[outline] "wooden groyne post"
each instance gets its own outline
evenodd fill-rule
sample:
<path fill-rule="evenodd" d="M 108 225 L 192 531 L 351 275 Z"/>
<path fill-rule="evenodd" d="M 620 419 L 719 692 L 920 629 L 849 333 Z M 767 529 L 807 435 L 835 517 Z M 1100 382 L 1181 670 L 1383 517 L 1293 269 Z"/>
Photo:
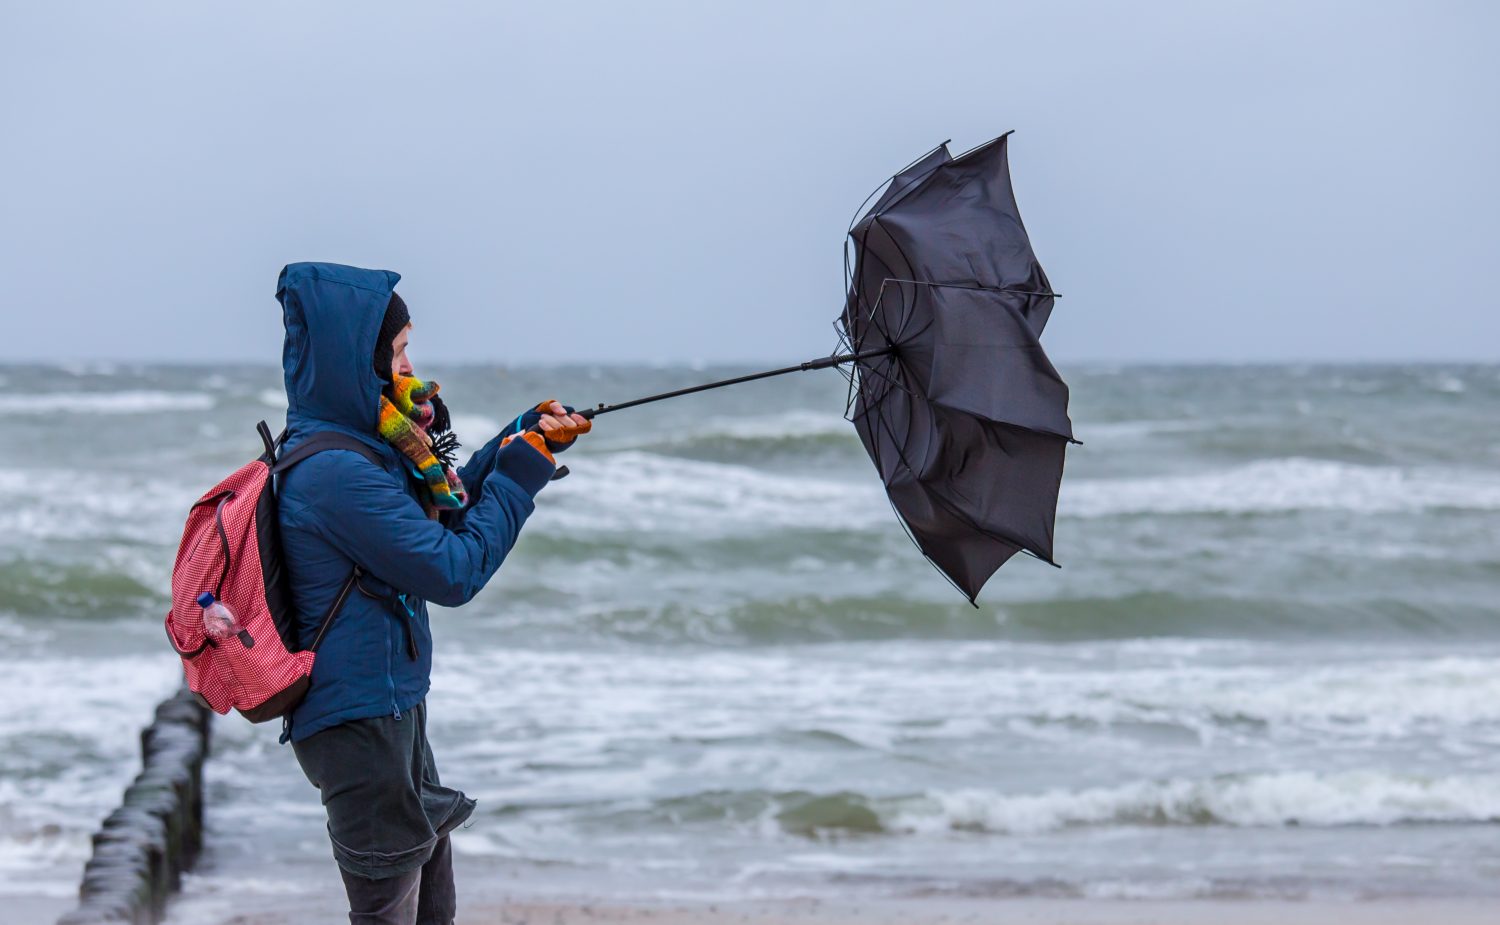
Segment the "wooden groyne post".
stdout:
<path fill-rule="evenodd" d="M 143 769 L 124 793 L 121 804 L 108 815 L 93 838 L 93 852 L 83 871 L 79 907 L 60 918 L 57 925 L 100 925 L 105 922 L 156 925 L 164 918 L 167 898 L 178 889 L 182 872 L 191 868 L 201 850 L 203 831 L 203 766 L 209 752 L 211 712 L 197 702 L 185 687 L 157 706 L 153 720 L 141 733 Z"/>

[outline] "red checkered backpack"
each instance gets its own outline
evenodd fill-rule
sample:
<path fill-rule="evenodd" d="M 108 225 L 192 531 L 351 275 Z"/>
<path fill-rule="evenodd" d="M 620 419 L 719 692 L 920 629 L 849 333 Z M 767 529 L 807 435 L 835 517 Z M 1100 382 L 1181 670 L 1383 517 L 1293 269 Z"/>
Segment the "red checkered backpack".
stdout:
<path fill-rule="evenodd" d="M 254 723 L 278 718 L 296 706 L 307 692 L 316 649 L 362 572 L 357 565 L 324 616 L 316 635 L 304 646 L 299 645 L 296 618 L 280 548 L 273 476 L 326 449 L 350 449 L 382 466 L 376 451 L 351 436 L 331 431 L 318 432 L 277 458 L 287 432 L 273 439 L 264 420 L 257 427 L 266 452 L 211 488 L 190 509 L 172 574 L 172 606 L 164 620 L 168 638 L 182 661 L 188 686 L 203 704 L 224 715 L 233 707 Z M 204 610 L 197 601 L 204 591 L 229 608 L 240 628 L 238 633 L 215 640 L 205 632 Z"/>

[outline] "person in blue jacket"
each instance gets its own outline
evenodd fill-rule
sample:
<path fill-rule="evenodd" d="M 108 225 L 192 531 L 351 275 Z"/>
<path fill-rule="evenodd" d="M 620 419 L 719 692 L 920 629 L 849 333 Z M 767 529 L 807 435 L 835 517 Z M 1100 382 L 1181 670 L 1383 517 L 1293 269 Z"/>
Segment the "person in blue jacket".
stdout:
<path fill-rule="evenodd" d="M 399 274 L 323 263 L 295 263 L 282 270 L 278 287 L 286 331 L 282 361 L 288 402 L 286 452 L 319 431 L 336 431 L 365 443 L 381 462 L 346 448 L 316 453 L 280 477 L 278 497 L 280 539 L 302 640 L 310 639 L 353 573 L 358 591 L 345 597 L 321 642 L 306 697 L 288 716 L 283 735 L 327 810 L 329 835 L 350 904 L 351 924 L 453 923 L 456 905 L 448 833 L 468 818 L 476 802 L 441 784 L 426 736 L 425 698 L 429 690 L 432 643 L 427 602 L 454 608 L 470 600 L 498 570 L 555 469 L 554 457 L 590 424 L 554 401 L 524 413 L 456 470 L 448 464 L 455 447 L 435 385 L 416 379 L 405 351 L 412 329 L 404 301 L 394 291 Z M 546 435 L 524 432 L 539 424 Z"/>

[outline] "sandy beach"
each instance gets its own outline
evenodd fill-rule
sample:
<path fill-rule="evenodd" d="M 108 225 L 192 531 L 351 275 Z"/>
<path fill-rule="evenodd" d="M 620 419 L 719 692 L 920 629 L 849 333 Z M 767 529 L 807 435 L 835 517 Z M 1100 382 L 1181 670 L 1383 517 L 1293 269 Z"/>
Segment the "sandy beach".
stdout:
<path fill-rule="evenodd" d="M 1321 925 L 1335 922 L 1350 925 L 1404 925 L 1427 922 L 1460 925 L 1500 922 L 1500 907 L 1473 901 L 1450 902 L 1336 903 L 1132 902 L 1006 900 L 995 902 L 896 902 L 845 904 L 810 901 L 802 903 L 657 906 L 521 903 L 460 914 L 459 925 L 610 925 L 632 923 L 643 925 L 780 925 L 787 922 L 838 925 L 902 923 L 1005 923 L 1009 925 L 1187 925 L 1192 922 L 1225 925 Z"/>
<path fill-rule="evenodd" d="M 1355 903 L 1163 903 L 1067 901 L 1005 901 L 985 903 L 834 905 L 816 903 L 779 906 L 670 907 L 666 908 L 520 906 L 477 914 L 462 920 L 468 923 L 572 923 L 576 922 L 747 923 L 815 922 L 824 923 L 1032 923 L 1050 925 L 1180 925 L 1211 922 L 1223 925 L 1296 925 L 1333 922 L 1378 925 L 1415 922 L 1492 923 L 1500 919 L 1500 909 L 1473 901 L 1365 904 Z"/>
<path fill-rule="evenodd" d="M 988 923 L 1011 925 L 1326 925 L 1414 925 L 1420 923 L 1475 925 L 1500 921 L 1500 907 L 1477 900 L 1410 900 L 1371 902 L 1301 902 L 1029 900 L 971 901 L 966 900 L 847 902 L 817 900 L 696 904 L 626 904 L 575 899 L 540 900 L 529 897 L 460 909 L 457 925 L 897 925 L 960 925 Z M 241 915 L 222 920 L 225 925 L 287 925 L 312 921 L 305 911 Z"/>

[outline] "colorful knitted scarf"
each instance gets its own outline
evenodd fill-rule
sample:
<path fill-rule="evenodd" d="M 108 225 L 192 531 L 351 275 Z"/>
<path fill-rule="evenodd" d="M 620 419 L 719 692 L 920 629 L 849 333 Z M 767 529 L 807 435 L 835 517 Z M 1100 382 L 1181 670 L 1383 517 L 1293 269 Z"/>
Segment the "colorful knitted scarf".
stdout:
<path fill-rule="evenodd" d="M 440 432 L 449 429 L 446 412 L 437 396 L 439 384 L 399 375 L 382 393 L 378 429 L 381 436 L 404 455 L 425 486 L 429 509 L 462 509 L 467 499 L 465 488 L 451 465 L 457 442 L 451 433 L 443 433 L 435 438 L 428 431 Z"/>

